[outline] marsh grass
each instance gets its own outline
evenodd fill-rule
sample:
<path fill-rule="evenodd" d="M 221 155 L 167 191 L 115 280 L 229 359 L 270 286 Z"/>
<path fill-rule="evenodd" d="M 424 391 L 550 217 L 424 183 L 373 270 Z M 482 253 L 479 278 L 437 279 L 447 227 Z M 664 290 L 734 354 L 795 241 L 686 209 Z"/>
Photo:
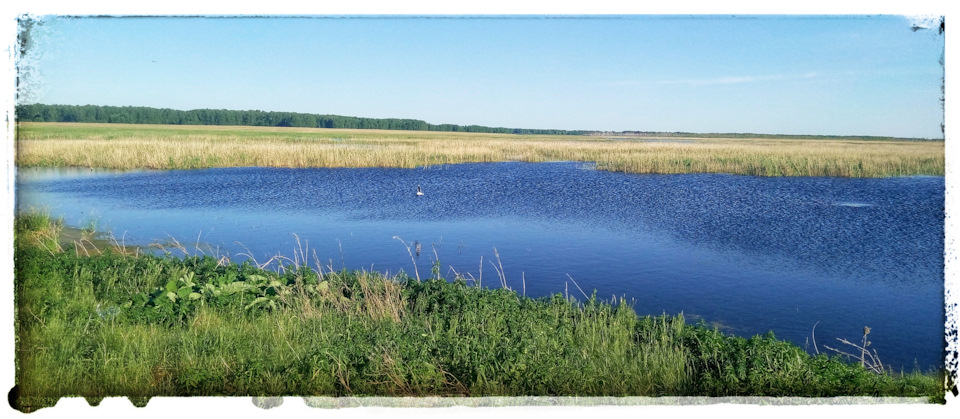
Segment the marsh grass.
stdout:
<path fill-rule="evenodd" d="M 283 167 L 414 167 L 457 163 L 513 161 L 539 162 L 560 160 L 595 162 L 598 169 L 634 173 L 726 173 L 765 176 L 818 176 L 873 177 L 915 175 L 944 175 L 944 141 L 917 141 L 687 138 L 682 142 L 628 141 L 586 137 L 436 132 L 294 128 L 53 123 L 18 123 L 16 165 L 21 166 L 74 166 L 119 169 L 186 169 L 246 166 Z"/>
<path fill-rule="evenodd" d="M 55 251 L 25 233 L 46 230 L 52 221 L 42 215 L 18 219 L 15 244 L 16 372 L 15 407 L 26 412 L 50 405 L 63 396 L 83 396 L 95 404 L 104 397 L 126 396 L 144 403 L 152 396 L 349 396 L 515 396 L 538 395 L 597 396 L 713 396 L 746 395 L 836 396 L 840 395 L 923 396 L 942 403 L 944 382 L 938 373 L 879 373 L 825 355 L 811 356 L 795 345 L 778 340 L 771 334 L 747 339 L 726 335 L 703 324 L 689 325 L 682 315 L 638 316 L 625 300 L 602 301 L 593 296 L 580 300 L 556 294 L 534 300 L 505 288 L 487 289 L 458 276 L 451 281 L 432 277 L 425 280 L 360 271 L 313 270 L 299 263 L 307 259 L 308 246 L 297 249 L 294 262 L 278 257 L 271 266 L 229 262 L 209 256 L 178 257 L 120 253 L 106 248 L 89 256 L 69 250 Z"/>
<path fill-rule="evenodd" d="M 43 249 L 51 253 L 62 251 L 61 242 L 61 234 L 64 228 L 64 224 L 62 219 L 51 219 L 48 209 L 33 209 L 15 217 L 14 224 L 14 240 Z"/>

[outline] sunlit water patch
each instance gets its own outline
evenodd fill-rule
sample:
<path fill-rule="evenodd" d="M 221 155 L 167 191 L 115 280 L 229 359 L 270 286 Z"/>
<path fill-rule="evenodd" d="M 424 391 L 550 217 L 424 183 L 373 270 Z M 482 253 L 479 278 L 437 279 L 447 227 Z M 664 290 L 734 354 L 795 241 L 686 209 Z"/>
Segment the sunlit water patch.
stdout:
<path fill-rule="evenodd" d="M 836 205 L 847 207 L 856 208 L 868 207 L 873 206 L 873 204 L 861 202 L 838 202 L 840 203 L 836 203 Z"/>
<path fill-rule="evenodd" d="M 445 277 L 460 274 L 494 288 L 504 279 L 515 291 L 536 297 L 558 292 L 581 298 L 596 292 L 598 298 L 626 297 L 639 314 L 680 313 L 744 336 L 771 331 L 814 352 L 812 329 L 820 349 L 837 344 L 835 338 L 858 340 L 864 326 L 870 326 L 872 344 L 885 364 L 908 369 L 942 365 L 944 177 L 911 177 L 880 179 L 770 178 L 716 174 L 636 175 L 594 170 L 592 163 L 511 163 L 445 165 L 415 169 L 299 169 L 245 168 L 115 173 L 21 170 L 18 175 L 18 208 L 45 206 L 71 224 L 86 225 L 93 221 L 130 243 L 178 242 L 189 251 L 264 261 L 278 255 L 308 254 L 311 264 L 427 276 L 438 257 Z M 420 184 L 425 195 L 414 194 Z"/>

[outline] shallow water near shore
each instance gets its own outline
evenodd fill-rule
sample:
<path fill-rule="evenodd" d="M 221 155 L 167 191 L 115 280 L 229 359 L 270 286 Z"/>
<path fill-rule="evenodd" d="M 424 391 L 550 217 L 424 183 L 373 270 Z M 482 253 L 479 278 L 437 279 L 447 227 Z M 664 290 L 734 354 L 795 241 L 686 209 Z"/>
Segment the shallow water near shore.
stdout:
<path fill-rule="evenodd" d="M 238 168 L 173 171 L 110 172 L 85 169 L 18 169 L 17 209 L 45 207 L 71 225 L 86 226 L 92 222 L 129 244 L 177 241 L 191 252 L 264 262 L 274 256 L 307 253 L 310 264 L 336 269 L 363 269 L 428 277 L 435 260 L 440 259 L 440 274 L 452 279 L 456 272 L 490 287 L 500 287 L 501 274 L 510 288 L 533 298 L 562 292 L 581 299 L 595 291 L 598 298 L 625 297 L 639 314 L 683 313 L 691 321 L 702 320 L 729 333 L 748 336 L 769 331 L 814 353 L 813 338 L 821 352 L 842 346 L 835 338 L 859 342 L 864 325 L 871 328 L 870 340 L 884 364 L 900 369 L 941 367 L 943 360 L 943 275 L 944 177 L 924 176 L 875 179 L 817 178 L 768 178 L 717 174 L 641 175 L 595 171 L 592 164 L 564 162 L 534 164 L 513 162 L 434 166 L 415 169 L 304 169 Z M 419 184 L 425 195 L 414 195 Z"/>

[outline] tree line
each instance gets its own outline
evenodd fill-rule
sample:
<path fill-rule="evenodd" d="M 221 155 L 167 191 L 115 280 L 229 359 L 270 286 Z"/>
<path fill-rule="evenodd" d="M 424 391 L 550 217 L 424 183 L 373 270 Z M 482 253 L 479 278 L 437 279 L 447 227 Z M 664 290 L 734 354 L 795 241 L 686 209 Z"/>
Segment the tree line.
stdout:
<path fill-rule="evenodd" d="M 369 118 L 337 115 L 251 110 L 202 109 L 188 110 L 179 110 L 164 108 L 125 106 L 21 104 L 16 106 L 16 120 L 27 122 L 74 122 L 187 125 L 222 125 L 366 129 L 434 131 L 554 135 L 583 135 L 585 131 L 546 129 L 527 129 L 448 124 L 432 124 L 421 120 L 392 118 Z"/>
<path fill-rule="evenodd" d="M 16 106 L 16 120 L 28 122 L 76 122 L 185 125 L 221 125 L 365 129 L 432 131 L 547 135 L 576 135 L 619 136 L 645 138 L 697 137 L 704 138 L 766 138 L 791 139 L 922 140 L 915 138 L 905 138 L 873 136 L 797 135 L 741 133 L 707 133 L 640 131 L 601 131 L 489 127 L 477 125 L 433 124 L 421 120 L 393 118 L 373 118 L 320 114 L 250 110 L 201 109 L 189 110 L 126 106 L 21 104 Z"/>

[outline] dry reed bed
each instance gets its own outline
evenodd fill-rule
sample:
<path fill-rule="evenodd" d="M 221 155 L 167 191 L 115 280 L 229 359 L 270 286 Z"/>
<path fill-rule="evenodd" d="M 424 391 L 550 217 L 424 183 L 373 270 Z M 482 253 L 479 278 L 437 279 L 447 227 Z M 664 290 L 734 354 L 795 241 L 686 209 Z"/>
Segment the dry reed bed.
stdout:
<path fill-rule="evenodd" d="M 766 176 L 819 176 L 872 177 L 914 175 L 943 175 L 945 171 L 944 145 L 943 141 L 881 141 L 746 139 L 686 139 L 670 142 L 611 140 L 593 137 L 547 136 L 436 132 L 254 127 L 164 126 L 108 124 L 22 123 L 18 125 L 16 165 L 21 166 L 73 166 L 124 169 L 182 169 L 247 166 L 281 167 L 414 167 L 430 165 L 476 162 L 519 161 L 535 162 L 564 160 L 597 162 L 598 169 L 634 173 L 725 173 Z"/>

